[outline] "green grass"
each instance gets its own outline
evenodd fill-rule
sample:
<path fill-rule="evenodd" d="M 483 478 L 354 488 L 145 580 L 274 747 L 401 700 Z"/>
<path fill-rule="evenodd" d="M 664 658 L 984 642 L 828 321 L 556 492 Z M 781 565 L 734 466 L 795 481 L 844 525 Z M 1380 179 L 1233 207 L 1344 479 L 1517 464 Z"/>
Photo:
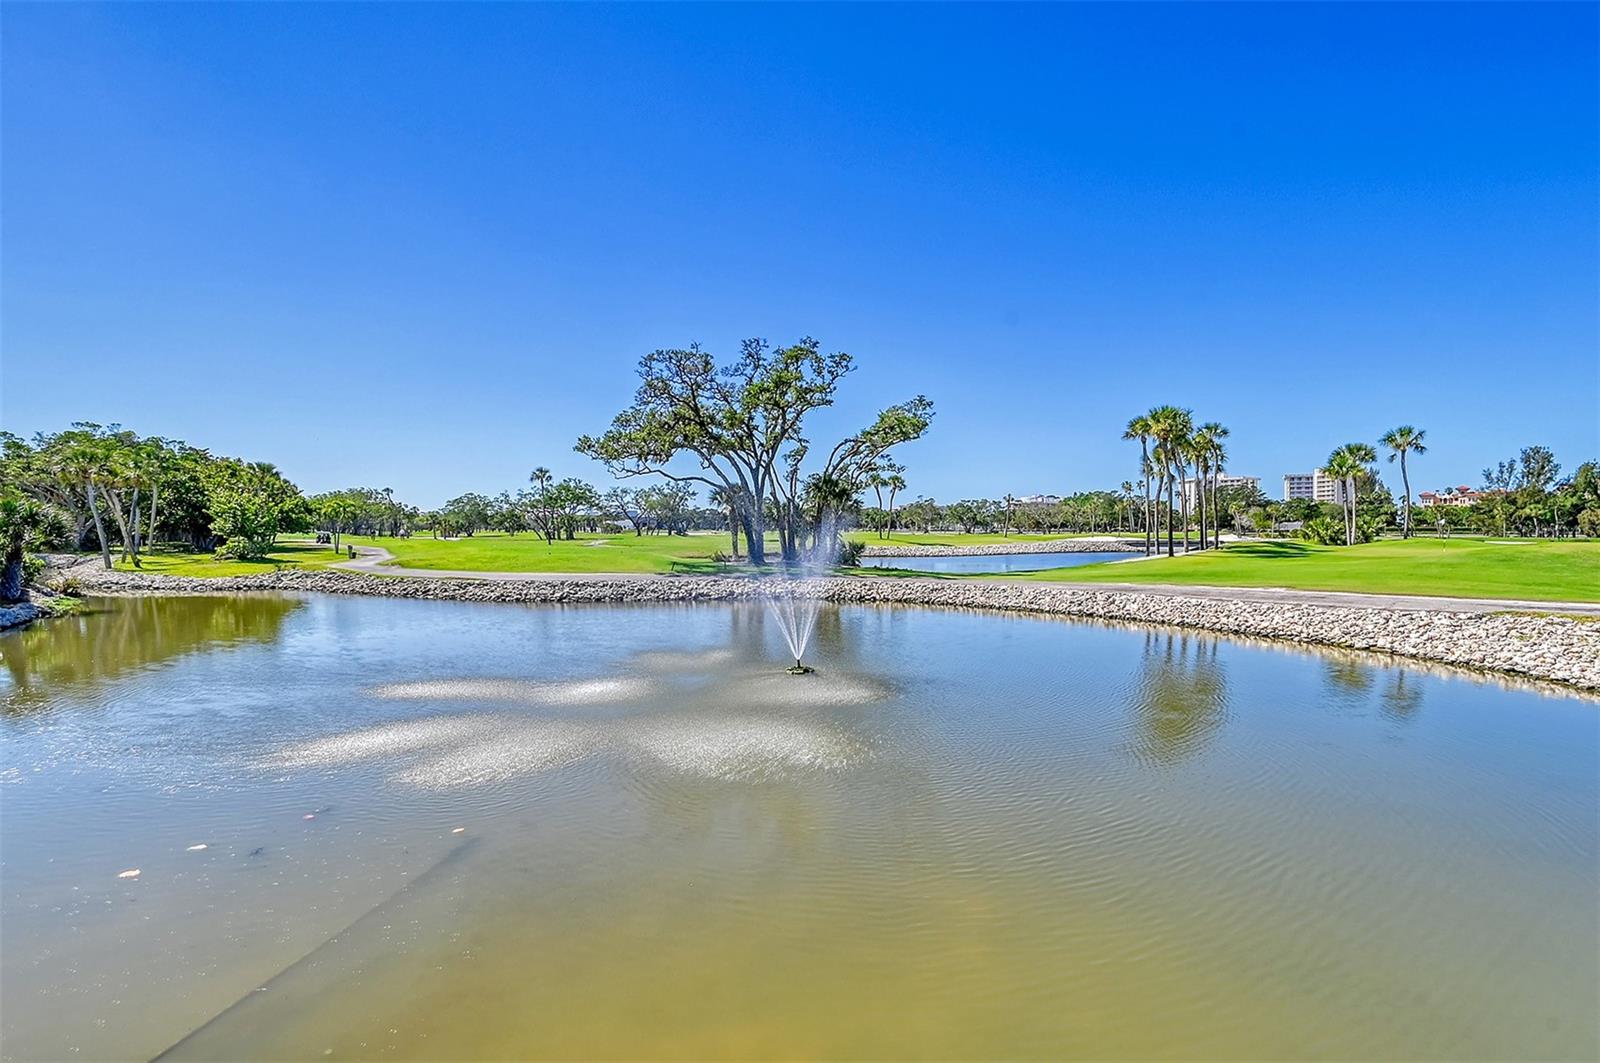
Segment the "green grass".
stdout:
<path fill-rule="evenodd" d="M 1254 587 L 1281 587 L 1319 590 L 1553 601 L 1600 602 L 1600 542 L 1529 540 L 1506 546 L 1482 539 L 1441 539 L 1383 540 L 1351 547 L 1320 546 L 1294 541 L 1269 541 L 1235 545 L 1194 555 L 1016 574 L 1018 579 L 1091 583 L 1154 583 Z"/>
<path fill-rule="evenodd" d="M 345 542 L 383 547 L 396 556 L 395 564 L 410 569 L 474 571 L 589 573 L 722 573 L 750 571 L 743 565 L 721 565 L 712 560 L 713 554 L 730 552 L 731 542 L 726 534 L 662 535 L 580 535 L 574 540 L 548 544 L 536 535 L 483 532 L 459 540 L 437 540 L 426 534 L 406 539 L 345 537 Z M 854 536 L 872 544 L 970 545 L 1039 540 L 1047 536 L 1016 536 L 1009 539 L 993 534 L 898 535 L 887 541 L 868 531 Z M 767 536 L 768 560 L 776 560 L 778 549 L 776 536 Z"/>
<path fill-rule="evenodd" d="M 249 561 L 221 560 L 208 553 L 194 553 L 160 547 L 141 554 L 142 568 L 138 570 L 148 574 L 177 576 L 218 577 L 256 574 L 281 568 L 317 568 L 342 559 L 344 555 L 335 555 L 330 547 L 298 542 L 285 542 L 279 544 L 265 559 Z M 134 571 L 131 563 L 121 561 L 117 553 L 113 552 L 114 568 L 125 571 Z"/>
<path fill-rule="evenodd" d="M 549 543 L 537 536 L 525 533 L 514 536 L 483 532 L 465 539 L 445 540 L 419 534 L 409 539 L 345 537 L 343 542 L 382 547 L 396 556 L 394 564 L 410 569 L 475 571 L 587 573 L 659 573 L 721 570 L 712 560 L 712 554 L 731 550 L 731 540 L 725 535 L 580 535 L 574 540 Z M 768 549 L 777 548 L 774 540 Z"/>

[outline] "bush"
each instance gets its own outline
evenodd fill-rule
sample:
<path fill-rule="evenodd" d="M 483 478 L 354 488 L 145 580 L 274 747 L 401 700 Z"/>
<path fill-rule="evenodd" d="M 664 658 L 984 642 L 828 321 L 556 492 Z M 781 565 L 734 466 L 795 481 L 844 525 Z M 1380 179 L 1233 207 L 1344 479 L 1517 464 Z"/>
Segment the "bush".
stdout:
<path fill-rule="evenodd" d="M 1583 510 L 1577 517 L 1577 524 L 1580 534 L 1592 538 L 1600 537 L 1600 508 L 1591 507 Z"/>
<path fill-rule="evenodd" d="M 37 585 L 45 570 L 46 566 L 44 558 L 36 554 L 25 554 L 23 560 L 23 580 L 24 586 Z"/>
<path fill-rule="evenodd" d="M 1319 514 L 1304 521 L 1299 534 L 1302 539 L 1322 545 L 1345 545 L 1346 529 L 1342 519 Z"/>
<path fill-rule="evenodd" d="M 78 577 L 70 576 L 63 576 L 48 583 L 45 588 L 55 595 L 70 597 L 80 597 L 83 592 L 83 583 Z"/>
<path fill-rule="evenodd" d="M 859 540 L 843 539 L 840 544 L 837 555 L 836 564 L 847 567 L 855 567 L 859 565 L 864 549 L 865 544 Z"/>

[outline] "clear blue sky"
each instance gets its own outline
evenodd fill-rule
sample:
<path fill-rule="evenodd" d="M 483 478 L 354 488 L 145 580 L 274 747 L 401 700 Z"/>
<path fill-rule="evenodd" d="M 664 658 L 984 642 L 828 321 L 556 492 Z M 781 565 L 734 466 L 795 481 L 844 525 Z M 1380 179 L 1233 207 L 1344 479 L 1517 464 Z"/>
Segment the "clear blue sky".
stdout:
<path fill-rule="evenodd" d="M 602 429 L 631 394 L 639 354 L 696 340 L 721 353 L 749 334 L 784 342 L 808 333 L 860 360 L 838 408 L 812 425 L 819 441 L 918 391 L 940 408 L 931 437 L 904 451 L 913 491 L 941 498 L 1113 486 L 1133 474 L 1134 452 L 1117 437 L 1130 414 L 1170 401 L 1232 426 L 1233 470 L 1261 475 L 1271 495 L 1285 471 L 1310 469 L 1336 445 L 1409 421 L 1429 430 L 1414 487 L 1476 481 L 1482 466 L 1538 441 L 1570 467 L 1600 451 L 1600 324 L 1597 320 L 1597 8 L 1593 5 L 784 6 L 130 5 L 99 7 L 9 4 L 3 8 L 3 424 L 22 434 L 95 419 L 276 463 L 308 490 L 374 484 L 428 506 L 460 491 L 516 488 L 535 464 L 604 482 L 605 472 L 570 451 L 577 434 Z"/>

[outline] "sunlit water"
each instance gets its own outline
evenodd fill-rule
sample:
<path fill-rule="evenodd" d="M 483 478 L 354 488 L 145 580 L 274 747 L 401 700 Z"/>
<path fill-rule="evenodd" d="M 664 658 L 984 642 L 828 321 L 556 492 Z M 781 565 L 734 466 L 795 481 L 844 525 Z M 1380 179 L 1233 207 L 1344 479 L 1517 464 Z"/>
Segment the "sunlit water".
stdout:
<path fill-rule="evenodd" d="M 1600 707 L 1590 700 L 1407 665 L 1175 633 L 951 611 L 825 607 L 802 678 L 781 674 L 788 655 L 771 616 L 758 607 L 531 607 L 330 598 L 132 600 L 0 638 L 0 933 L 0 1033 L 7 1058 L 321 1058 L 1085 1057 L 1592 1058 L 1596 1051 Z"/>
<path fill-rule="evenodd" d="M 1058 551 L 1059 552 L 941 556 L 889 557 L 863 557 L 860 562 L 861 566 L 901 569 L 920 572 L 962 574 L 1003 573 L 1033 571 L 1125 560 L 1144 555 L 1132 552 Z"/>

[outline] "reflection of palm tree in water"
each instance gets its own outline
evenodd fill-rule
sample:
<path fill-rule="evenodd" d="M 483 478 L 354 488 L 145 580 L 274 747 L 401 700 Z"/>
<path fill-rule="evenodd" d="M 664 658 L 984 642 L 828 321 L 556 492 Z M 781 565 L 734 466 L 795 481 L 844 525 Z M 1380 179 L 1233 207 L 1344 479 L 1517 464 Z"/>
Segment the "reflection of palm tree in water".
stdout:
<path fill-rule="evenodd" d="M 1352 656 L 1346 656 L 1335 653 L 1326 658 L 1325 672 L 1329 686 L 1336 692 L 1357 696 L 1364 696 L 1370 691 L 1373 683 L 1374 671 L 1370 664 Z"/>
<path fill-rule="evenodd" d="M 1392 678 L 1382 696 L 1380 708 L 1384 715 L 1396 721 L 1404 721 L 1410 719 L 1420 707 L 1423 696 L 1423 686 L 1413 679 L 1407 670 L 1402 667 L 1396 669 Z"/>
<path fill-rule="evenodd" d="M 1146 636 L 1143 671 L 1135 711 L 1136 748 L 1141 756 L 1172 764 L 1201 750 L 1215 735 L 1227 717 L 1226 673 L 1217 658 L 1217 640 L 1192 635 L 1150 632 Z"/>

